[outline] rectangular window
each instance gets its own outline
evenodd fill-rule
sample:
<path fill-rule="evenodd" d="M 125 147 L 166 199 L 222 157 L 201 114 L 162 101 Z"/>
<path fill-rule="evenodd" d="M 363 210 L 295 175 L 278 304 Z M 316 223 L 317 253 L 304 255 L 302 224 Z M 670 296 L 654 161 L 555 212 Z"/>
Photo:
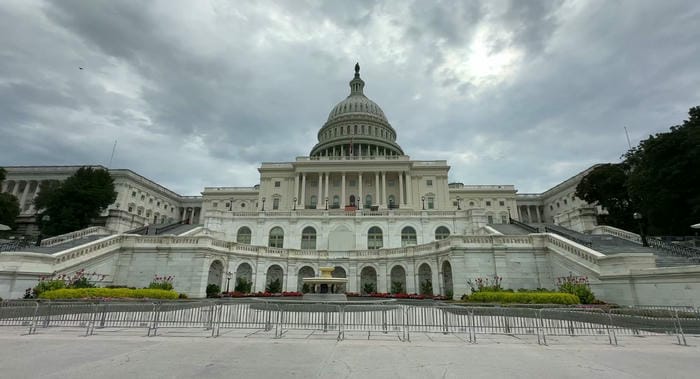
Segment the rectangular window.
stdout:
<path fill-rule="evenodd" d="M 281 182 L 279 181 L 275 181 L 274 183 L 274 187 L 279 188 L 281 186 Z"/>
<path fill-rule="evenodd" d="M 427 186 L 431 186 L 433 185 L 433 181 L 431 180 L 426 180 L 426 184 Z"/>
<path fill-rule="evenodd" d="M 217 208 L 218 206 L 218 202 L 213 202 L 212 205 L 213 208 Z"/>
<path fill-rule="evenodd" d="M 434 209 L 434 197 L 428 197 L 427 200 L 428 209 Z"/>
<path fill-rule="evenodd" d="M 133 196 L 131 197 L 136 197 L 136 191 L 133 191 L 131 195 Z"/>
<path fill-rule="evenodd" d="M 279 209 L 279 205 L 280 199 L 278 198 L 273 198 L 273 210 L 277 210 Z"/>
<path fill-rule="evenodd" d="M 133 212 L 133 207 L 131 206 L 128 207 L 128 212 L 131 213 Z"/>
<path fill-rule="evenodd" d="M 506 205 L 505 204 L 505 202 L 503 201 L 499 201 L 499 205 L 502 206 Z"/>
<path fill-rule="evenodd" d="M 485 202 L 486 206 L 491 206 L 491 201 L 487 201 Z"/>
<path fill-rule="evenodd" d="M 349 186 L 351 187 L 355 187 L 356 185 L 356 181 L 354 180 L 349 180 Z"/>
<path fill-rule="evenodd" d="M 394 187 L 396 185 L 395 180 L 388 180 L 387 183 L 389 187 Z"/>
<path fill-rule="evenodd" d="M 340 187 L 341 183 L 341 180 L 334 180 L 333 182 L 333 186 L 336 187 Z"/>

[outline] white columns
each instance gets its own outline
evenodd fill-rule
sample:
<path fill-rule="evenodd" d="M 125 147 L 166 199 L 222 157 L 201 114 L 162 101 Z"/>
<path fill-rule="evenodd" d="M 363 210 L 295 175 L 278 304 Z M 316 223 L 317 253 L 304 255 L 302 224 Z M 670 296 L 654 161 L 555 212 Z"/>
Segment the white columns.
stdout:
<path fill-rule="evenodd" d="M 319 173 L 318 182 L 318 191 L 317 198 L 316 209 L 322 209 L 321 203 L 322 205 L 323 201 L 321 200 L 322 194 L 323 182 L 322 184 L 323 173 Z"/>
<path fill-rule="evenodd" d="M 324 209 L 326 205 L 325 202 L 327 201 L 329 194 L 329 173 L 325 173 L 325 196 L 323 200 L 324 204 Z M 322 202 L 321 198 L 320 200 L 319 198 L 319 203 Z"/>
<path fill-rule="evenodd" d="M 359 209 L 363 208 L 359 205 L 361 205 L 363 201 L 363 196 L 362 189 L 363 191 L 362 177 L 363 175 L 361 171 L 358 175 L 358 198 L 356 202 L 357 208 Z"/>
<path fill-rule="evenodd" d="M 375 178 L 376 198 L 373 204 L 376 204 L 378 207 L 381 203 L 380 200 L 381 200 L 380 196 L 379 173 L 377 172 L 375 172 Z"/>
<path fill-rule="evenodd" d="M 531 212 L 530 213 L 530 208 L 529 204 L 526 208 L 528 220 L 528 223 L 532 223 Z"/>
<path fill-rule="evenodd" d="M 399 172 L 398 174 L 399 180 L 399 208 L 403 207 L 404 203 L 404 199 L 403 180 L 403 172 Z"/>
<path fill-rule="evenodd" d="M 25 185 L 19 204 L 20 210 L 20 214 L 25 212 L 24 211 L 25 207 L 25 203 L 29 189 L 30 185 L 30 181 L 25 181 Z"/>
<path fill-rule="evenodd" d="M 299 205 L 301 200 L 299 194 L 299 173 L 295 173 L 294 187 L 295 189 L 294 195 L 293 197 L 297 199 L 296 202 L 295 207 Z"/>
<path fill-rule="evenodd" d="M 306 179 L 306 173 L 303 173 L 302 176 L 302 182 L 301 195 L 300 204 L 304 209 L 305 207 L 305 199 Z"/>
<path fill-rule="evenodd" d="M 412 201 L 413 197 L 412 192 L 412 184 L 411 177 L 409 172 L 406 172 L 406 195 L 407 199 L 406 200 L 406 204 L 408 208 L 412 208 Z"/>
<path fill-rule="evenodd" d="M 346 189 L 346 176 L 345 172 L 342 173 L 341 186 L 341 198 L 340 205 L 341 209 L 344 209 L 346 202 L 345 203 Z"/>
<path fill-rule="evenodd" d="M 385 204 L 386 200 L 386 172 L 383 171 L 382 174 L 382 204 Z"/>

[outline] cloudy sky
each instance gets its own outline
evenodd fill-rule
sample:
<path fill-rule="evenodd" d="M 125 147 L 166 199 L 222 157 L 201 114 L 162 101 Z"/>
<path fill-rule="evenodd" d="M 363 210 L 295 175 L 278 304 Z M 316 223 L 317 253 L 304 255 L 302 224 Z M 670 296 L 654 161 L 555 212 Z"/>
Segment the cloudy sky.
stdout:
<path fill-rule="evenodd" d="M 700 2 L 663 0 L 595 1 L 348 1 L 131 1 L 109 0 L 60 1 L 4 0 L 0 3 L 0 166 L 31 165 L 108 164 L 114 143 L 118 141 L 111 168 L 129 168 L 183 195 L 198 194 L 204 186 L 249 186 L 258 183 L 257 168 L 262 161 L 287 161 L 309 153 L 332 106 L 347 96 L 355 62 L 361 63 L 366 95 L 380 105 L 398 134 L 398 142 L 413 159 L 446 159 L 451 166 L 450 180 L 472 184 L 515 184 L 520 193 L 541 192 L 597 162 L 617 161 L 627 148 L 625 125 L 633 145 L 650 134 L 663 131 L 687 118 L 687 109 L 700 103 Z"/>

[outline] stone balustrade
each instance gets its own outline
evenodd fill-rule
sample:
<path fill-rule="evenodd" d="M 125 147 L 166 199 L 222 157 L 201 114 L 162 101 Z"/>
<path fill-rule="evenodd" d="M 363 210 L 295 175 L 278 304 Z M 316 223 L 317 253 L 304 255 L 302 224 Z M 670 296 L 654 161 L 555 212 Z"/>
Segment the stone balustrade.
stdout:
<path fill-rule="evenodd" d="M 94 226 L 72 232 L 48 238 L 41 240 L 41 247 L 48 247 L 82 238 L 93 235 L 109 235 L 113 233 L 109 230 L 100 226 Z"/>

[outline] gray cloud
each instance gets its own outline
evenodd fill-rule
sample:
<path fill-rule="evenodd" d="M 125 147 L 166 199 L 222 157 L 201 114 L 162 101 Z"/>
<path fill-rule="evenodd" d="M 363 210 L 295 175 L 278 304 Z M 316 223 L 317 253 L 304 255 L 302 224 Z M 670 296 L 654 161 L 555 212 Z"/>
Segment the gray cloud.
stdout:
<path fill-rule="evenodd" d="M 398 133 L 398 142 L 414 159 L 447 159 L 452 166 L 450 180 L 467 182 L 514 184 L 522 192 L 542 191 L 596 162 L 617 160 L 626 148 L 623 126 L 627 126 L 634 143 L 683 120 L 689 107 L 698 104 L 700 77 L 694 62 L 700 61 L 698 16 L 700 7 L 691 1 L 579 2 L 575 1 L 429 2 L 225 2 L 123 1 L 20 1 L 0 3 L 0 165 L 55 164 L 107 164 L 114 141 L 119 141 L 113 166 L 130 168 L 183 194 L 196 194 L 206 185 L 255 185 L 260 161 L 287 161 L 308 153 L 332 106 L 346 96 L 354 62 L 360 60 L 367 95 L 381 105 Z"/>

